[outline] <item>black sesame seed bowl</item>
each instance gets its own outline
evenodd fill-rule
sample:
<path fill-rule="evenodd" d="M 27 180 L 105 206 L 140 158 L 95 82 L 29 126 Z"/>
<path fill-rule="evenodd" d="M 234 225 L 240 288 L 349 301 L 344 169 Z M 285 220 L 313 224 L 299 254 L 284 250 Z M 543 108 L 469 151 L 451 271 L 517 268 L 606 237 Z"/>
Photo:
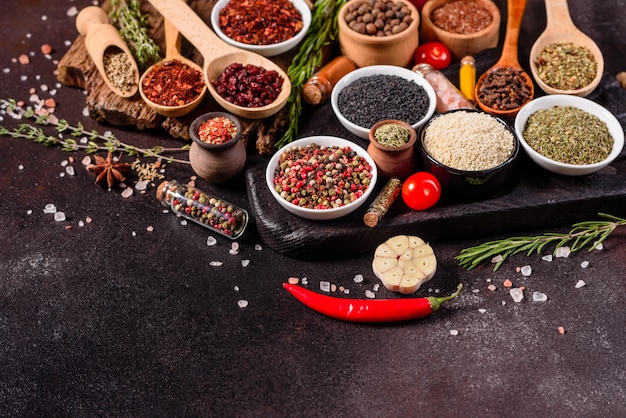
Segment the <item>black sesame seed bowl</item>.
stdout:
<path fill-rule="evenodd" d="M 402 67 L 387 65 L 373 65 L 355 70 L 342 77 L 333 89 L 331 95 L 331 105 L 336 116 L 342 125 L 351 133 L 363 139 L 368 139 L 369 131 L 374 124 L 382 120 L 392 119 L 405 121 L 417 130 L 434 114 L 437 100 L 436 93 L 430 84 L 422 77 L 414 72 Z"/>
<path fill-rule="evenodd" d="M 421 128 L 417 144 L 421 158 L 421 170 L 432 173 L 439 181 L 442 187 L 442 200 L 450 202 L 465 202 L 478 201 L 506 194 L 513 188 L 518 177 L 517 168 L 520 151 L 520 142 L 515 132 L 509 124 L 500 118 L 481 111 L 468 109 L 457 109 L 435 115 Z"/>
<path fill-rule="evenodd" d="M 336 219 L 356 211 L 367 201 L 375 187 L 378 177 L 377 167 L 373 159 L 366 150 L 349 140 L 331 136 L 311 136 L 294 141 L 279 149 L 272 157 L 268 163 L 265 174 L 267 186 L 278 204 L 291 213 L 305 219 L 320 221 Z M 336 201 L 338 196 L 342 196 L 343 202 Z"/>
<path fill-rule="evenodd" d="M 532 161 L 544 169 L 557 174 L 568 176 L 579 176 L 591 174 L 604 168 L 616 159 L 622 151 L 624 144 L 624 131 L 618 119 L 608 110 L 599 104 L 588 99 L 567 94 L 553 94 L 534 99 L 522 108 L 515 118 L 515 128 L 523 149 Z M 568 152 L 563 154 L 563 161 L 558 161 L 548 156 L 547 148 L 539 143 L 544 133 L 549 135 L 553 154 L 560 148 L 559 141 Z M 589 163 L 567 163 L 572 153 L 579 161 L 594 157 L 601 149 L 604 153 L 602 160 Z M 532 134 L 525 132 L 529 120 L 535 115 L 545 120 L 536 119 L 534 124 L 541 123 L 541 129 L 535 129 Z M 613 141 L 610 148 L 606 144 L 602 145 L 607 138 L 607 132 Z M 541 113 L 540 112 L 556 111 L 560 113 Z M 529 134 L 527 139 L 524 134 Z"/>

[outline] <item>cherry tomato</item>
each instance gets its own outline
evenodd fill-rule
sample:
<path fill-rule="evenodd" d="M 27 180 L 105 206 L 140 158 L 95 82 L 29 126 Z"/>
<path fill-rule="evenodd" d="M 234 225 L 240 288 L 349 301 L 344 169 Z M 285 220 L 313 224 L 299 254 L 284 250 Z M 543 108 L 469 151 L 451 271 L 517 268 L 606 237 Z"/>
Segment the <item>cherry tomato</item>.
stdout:
<path fill-rule="evenodd" d="M 414 59 L 415 64 L 425 63 L 429 64 L 438 70 L 444 69 L 450 65 L 451 61 L 451 54 L 449 49 L 441 43 L 432 41 L 434 42 L 428 42 L 421 45 L 416 49 Z"/>
<path fill-rule="evenodd" d="M 402 197 L 404 201 L 411 209 L 418 210 L 424 210 L 429 208 L 437 203 L 441 195 L 441 187 L 437 178 L 432 174 L 428 172 L 417 172 L 408 177 L 403 184 L 402 191 Z"/>

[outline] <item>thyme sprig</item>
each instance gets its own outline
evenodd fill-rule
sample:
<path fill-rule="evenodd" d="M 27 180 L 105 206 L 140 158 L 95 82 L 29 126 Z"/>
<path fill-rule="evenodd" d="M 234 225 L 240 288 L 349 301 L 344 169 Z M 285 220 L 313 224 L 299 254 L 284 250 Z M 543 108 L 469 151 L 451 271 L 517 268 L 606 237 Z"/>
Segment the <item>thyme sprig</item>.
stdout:
<path fill-rule="evenodd" d="M 141 13 L 141 6 L 139 0 L 111 0 L 111 4 L 112 8 L 109 14 L 111 21 L 118 29 L 120 34 L 127 44 L 136 61 L 140 71 L 143 71 L 160 59 L 160 49 L 153 39 L 148 35 L 147 28 L 147 21 L 146 16 Z"/>
<path fill-rule="evenodd" d="M 15 138 L 27 139 L 48 146 L 60 146 L 62 150 L 69 152 L 83 150 L 89 154 L 100 151 L 117 152 L 124 152 L 130 156 L 139 156 L 155 158 L 161 158 L 169 163 L 175 162 L 185 164 L 191 164 L 186 160 L 178 159 L 166 154 L 170 154 L 187 151 L 189 147 L 188 145 L 176 148 L 167 148 L 160 146 L 149 148 L 143 148 L 120 141 L 111 131 L 101 134 L 95 130 L 87 130 L 80 121 L 75 126 L 70 124 L 67 120 L 53 118 L 48 115 L 40 115 L 30 106 L 20 107 L 14 99 L 0 99 L 0 108 L 4 109 L 6 113 L 17 119 L 31 120 L 34 124 L 28 123 L 22 123 L 11 129 L 0 125 L 0 136 L 9 136 Z M 58 134 L 57 136 L 47 134 L 44 130 L 44 126 L 53 126 Z"/>
<path fill-rule="evenodd" d="M 524 251 L 528 257 L 534 253 L 539 254 L 548 244 L 555 244 L 554 253 L 559 248 L 571 243 L 570 252 L 577 251 L 590 244 L 589 252 L 593 250 L 601 243 L 618 227 L 626 225 L 626 219 L 599 212 L 599 216 L 608 219 L 603 221 L 586 221 L 573 224 L 571 230 L 567 233 L 548 233 L 536 236 L 520 236 L 487 242 L 476 246 L 464 249 L 455 258 L 461 266 L 469 270 L 483 262 L 497 256 L 501 257 L 495 264 L 493 271 L 496 271 L 507 258 Z"/>
<path fill-rule="evenodd" d="M 287 102 L 288 112 L 288 125 L 281 139 L 274 145 L 279 148 L 293 141 L 298 132 L 300 118 L 302 111 L 301 89 L 305 83 L 322 65 L 324 48 L 333 43 L 338 34 L 338 28 L 337 15 L 340 8 L 345 4 L 347 0 L 316 0 L 313 7 L 311 25 L 299 49 L 287 70 L 287 74 L 291 83 L 291 91 Z"/>

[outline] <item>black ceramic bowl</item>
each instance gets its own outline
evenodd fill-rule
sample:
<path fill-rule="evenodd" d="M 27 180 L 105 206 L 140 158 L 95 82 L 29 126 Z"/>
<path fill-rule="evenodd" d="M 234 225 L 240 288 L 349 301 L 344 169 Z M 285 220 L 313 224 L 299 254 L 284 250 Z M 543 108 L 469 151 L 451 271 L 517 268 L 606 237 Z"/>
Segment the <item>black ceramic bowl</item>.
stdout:
<path fill-rule="evenodd" d="M 503 194 L 510 190 L 516 179 L 516 167 L 519 156 L 520 143 L 515 131 L 503 120 L 495 116 L 479 111 L 464 109 L 459 109 L 446 112 L 433 116 L 420 130 L 418 145 L 421 157 L 422 169 L 435 175 L 441 184 L 442 188 L 442 199 L 449 201 L 475 201 Z M 426 134 L 436 120 L 440 118 L 451 118 L 449 116 L 461 112 L 465 112 L 492 118 L 513 136 L 513 146 L 509 156 L 502 162 L 488 169 L 472 170 L 466 170 L 449 167 L 439 161 L 430 154 L 424 144 Z M 476 142 L 481 142 L 485 155 L 494 150 L 484 143 L 489 140 L 479 128 L 479 124 L 471 124 L 467 127 L 456 124 L 450 128 L 446 135 L 451 144 L 448 148 L 452 153 L 463 152 L 465 148 L 463 140 L 468 138 L 467 129 L 477 135 Z M 445 143 L 443 138 L 436 138 Z"/>
<path fill-rule="evenodd" d="M 242 125 L 240 120 L 233 114 L 225 112 L 210 112 L 198 116 L 192 123 L 189 128 L 189 132 L 191 139 L 201 147 L 210 150 L 217 150 L 227 148 L 232 146 L 242 137 Z M 199 129 L 203 123 L 214 118 L 225 118 L 231 121 L 236 126 L 236 133 L 232 139 L 227 142 L 216 144 L 203 141 L 199 136 Z"/>

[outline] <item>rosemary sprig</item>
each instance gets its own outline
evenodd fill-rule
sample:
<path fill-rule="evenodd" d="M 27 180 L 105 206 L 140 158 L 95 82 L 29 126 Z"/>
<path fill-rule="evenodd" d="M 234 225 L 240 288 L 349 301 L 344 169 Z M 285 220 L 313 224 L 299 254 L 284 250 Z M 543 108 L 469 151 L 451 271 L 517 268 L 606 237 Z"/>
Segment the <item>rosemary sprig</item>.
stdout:
<path fill-rule="evenodd" d="M 288 124 L 286 130 L 280 140 L 274 145 L 279 148 L 293 141 L 298 132 L 300 118 L 302 111 L 301 89 L 307 80 L 321 67 L 323 59 L 323 48 L 331 44 L 336 39 L 338 32 L 337 14 L 340 8 L 345 4 L 347 0 L 317 0 L 314 4 L 312 15 L 311 25 L 299 49 L 288 68 L 287 73 L 291 83 L 291 92 L 287 103 L 288 109 Z"/>
<path fill-rule="evenodd" d="M 79 150 L 83 150 L 88 154 L 100 151 L 124 152 L 131 156 L 139 156 L 164 159 L 169 163 L 175 162 L 185 164 L 190 164 L 188 160 L 177 159 L 168 154 L 188 151 L 188 145 L 177 148 L 167 148 L 159 146 L 148 148 L 142 148 L 120 141 L 110 132 L 101 134 L 94 130 L 88 130 L 79 122 L 74 126 L 64 119 L 58 119 L 45 115 L 40 115 L 30 106 L 20 107 L 14 99 L 0 99 L 0 108 L 4 109 L 6 113 L 17 119 L 32 120 L 35 125 L 28 123 L 19 124 L 16 128 L 10 129 L 0 125 L 0 136 L 9 136 L 15 138 L 27 139 L 48 146 L 60 146 L 62 150 L 70 152 Z M 57 136 L 46 134 L 42 128 L 34 125 L 53 126 L 57 132 Z M 69 137 L 63 135 L 68 133 Z"/>
<path fill-rule="evenodd" d="M 112 22 L 118 29 L 122 37 L 127 44 L 136 61 L 140 71 L 143 71 L 160 59 L 160 49 L 151 37 L 147 34 L 147 23 L 146 16 L 141 13 L 141 6 L 139 0 L 111 0 L 111 4 L 112 8 L 109 16 Z"/>
<path fill-rule="evenodd" d="M 571 230 L 567 233 L 548 233 L 536 236 L 520 236 L 487 242 L 474 247 L 463 249 L 455 259 L 459 261 L 460 266 L 470 270 L 486 260 L 490 260 L 497 255 L 502 257 L 496 262 L 493 270 L 496 271 L 508 257 L 523 252 L 528 256 L 534 253 L 539 254 L 546 245 L 555 244 L 554 253 L 559 248 L 571 242 L 570 252 L 577 251 L 590 244 L 590 252 L 606 239 L 617 227 L 626 225 L 626 219 L 599 212 L 599 216 L 608 219 L 604 221 L 589 221 L 573 224 Z"/>

